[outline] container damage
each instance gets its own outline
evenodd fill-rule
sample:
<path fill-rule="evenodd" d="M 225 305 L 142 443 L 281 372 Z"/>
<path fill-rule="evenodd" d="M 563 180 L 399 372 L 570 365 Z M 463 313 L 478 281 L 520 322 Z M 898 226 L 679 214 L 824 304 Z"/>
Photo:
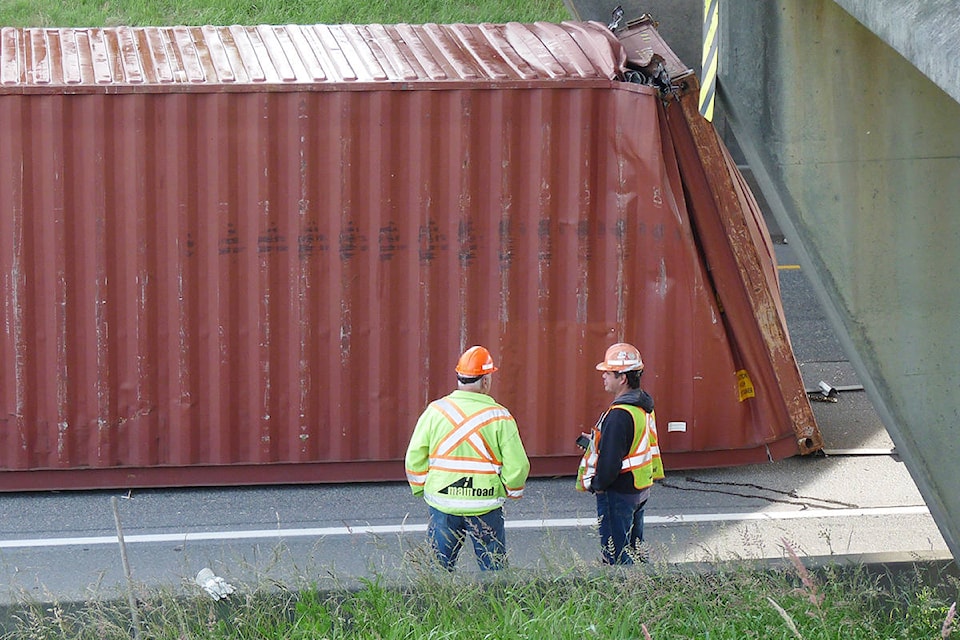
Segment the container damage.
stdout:
<path fill-rule="evenodd" d="M 485 344 L 499 363 L 492 393 L 516 415 L 536 475 L 574 474 L 579 456 L 574 441 L 608 403 L 594 365 L 613 341 L 638 344 L 647 367 L 643 383 L 656 400 L 666 470 L 756 463 L 818 451 L 823 445 L 789 344 L 771 243 L 757 204 L 712 127 L 697 114 L 697 80 L 665 45 L 648 19 L 614 32 L 599 23 L 472 25 L 347 25 L 0 30 L 0 290 L 4 328 L 0 342 L 0 490 L 403 480 L 404 448 L 422 407 L 453 387 L 455 358 L 470 344 Z"/>

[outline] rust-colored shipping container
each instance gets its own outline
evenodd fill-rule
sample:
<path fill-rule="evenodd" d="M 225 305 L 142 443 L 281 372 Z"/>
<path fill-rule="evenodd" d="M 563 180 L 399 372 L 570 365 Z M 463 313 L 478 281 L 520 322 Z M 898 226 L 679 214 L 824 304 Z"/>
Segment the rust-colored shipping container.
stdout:
<path fill-rule="evenodd" d="M 666 469 L 734 465 L 811 452 L 822 446 L 786 333 L 771 245 L 755 202 L 709 125 L 696 119 L 696 80 L 644 21 L 616 37 L 601 24 L 408 25 L 70 29 L 1 29 L 0 34 L 0 287 L 3 325 L 0 355 L 0 490 L 400 480 L 406 442 L 424 405 L 453 388 L 453 366 L 464 347 L 484 343 L 499 363 L 492 392 L 516 414 L 535 474 L 575 473 L 576 435 L 590 426 L 608 401 L 594 366 L 610 343 L 624 339 L 640 346 L 647 368 L 643 385 L 655 396 Z"/>

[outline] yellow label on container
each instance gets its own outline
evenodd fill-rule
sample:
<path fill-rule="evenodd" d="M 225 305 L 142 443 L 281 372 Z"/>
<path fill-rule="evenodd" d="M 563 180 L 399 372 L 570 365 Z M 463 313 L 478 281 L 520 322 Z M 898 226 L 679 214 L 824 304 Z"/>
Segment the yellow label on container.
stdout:
<path fill-rule="evenodd" d="M 748 398 L 756 397 L 754 386 L 748 372 L 744 369 L 741 370 L 737 371 L 737 381 L 738 395 L 741 402 Z"/>

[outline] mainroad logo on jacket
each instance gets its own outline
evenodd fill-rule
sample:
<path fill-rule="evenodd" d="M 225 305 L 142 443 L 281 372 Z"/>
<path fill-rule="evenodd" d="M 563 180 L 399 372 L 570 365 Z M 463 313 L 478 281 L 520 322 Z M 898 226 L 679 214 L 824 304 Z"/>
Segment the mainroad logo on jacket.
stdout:
<path fill-rule="evenodd" d="M 474 482 L 472 477 L 466 477 L 455 482 L 440 490 L 438 493 L 445 494 L 450 496 L 471 497 L 494 497 L 494 487 L 478 488 L 474 488 Z"/>

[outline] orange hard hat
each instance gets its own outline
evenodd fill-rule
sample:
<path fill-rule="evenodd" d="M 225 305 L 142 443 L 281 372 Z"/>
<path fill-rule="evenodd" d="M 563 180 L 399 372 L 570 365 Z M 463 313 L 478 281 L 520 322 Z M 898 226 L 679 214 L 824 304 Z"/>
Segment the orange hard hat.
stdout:
<path fill-rule="evenodd" d="M 617 343 L 610 346 L 607 350 L 604 357 L 604 361 L 596 365 L 596 369 L 603 371 L 625 372 L 638 370 L 642 372 L 644 365 L 639 350 L 631 344 L 625 343 Z"/>
<path fill-rule="evenodd" d="M 495 372 L 497 369 L 488 350 L 481 346 L 472 346 L 463 353 L 458 362 L 456 368 L 456 372 L 463 376 L 477 377 Z"/>

